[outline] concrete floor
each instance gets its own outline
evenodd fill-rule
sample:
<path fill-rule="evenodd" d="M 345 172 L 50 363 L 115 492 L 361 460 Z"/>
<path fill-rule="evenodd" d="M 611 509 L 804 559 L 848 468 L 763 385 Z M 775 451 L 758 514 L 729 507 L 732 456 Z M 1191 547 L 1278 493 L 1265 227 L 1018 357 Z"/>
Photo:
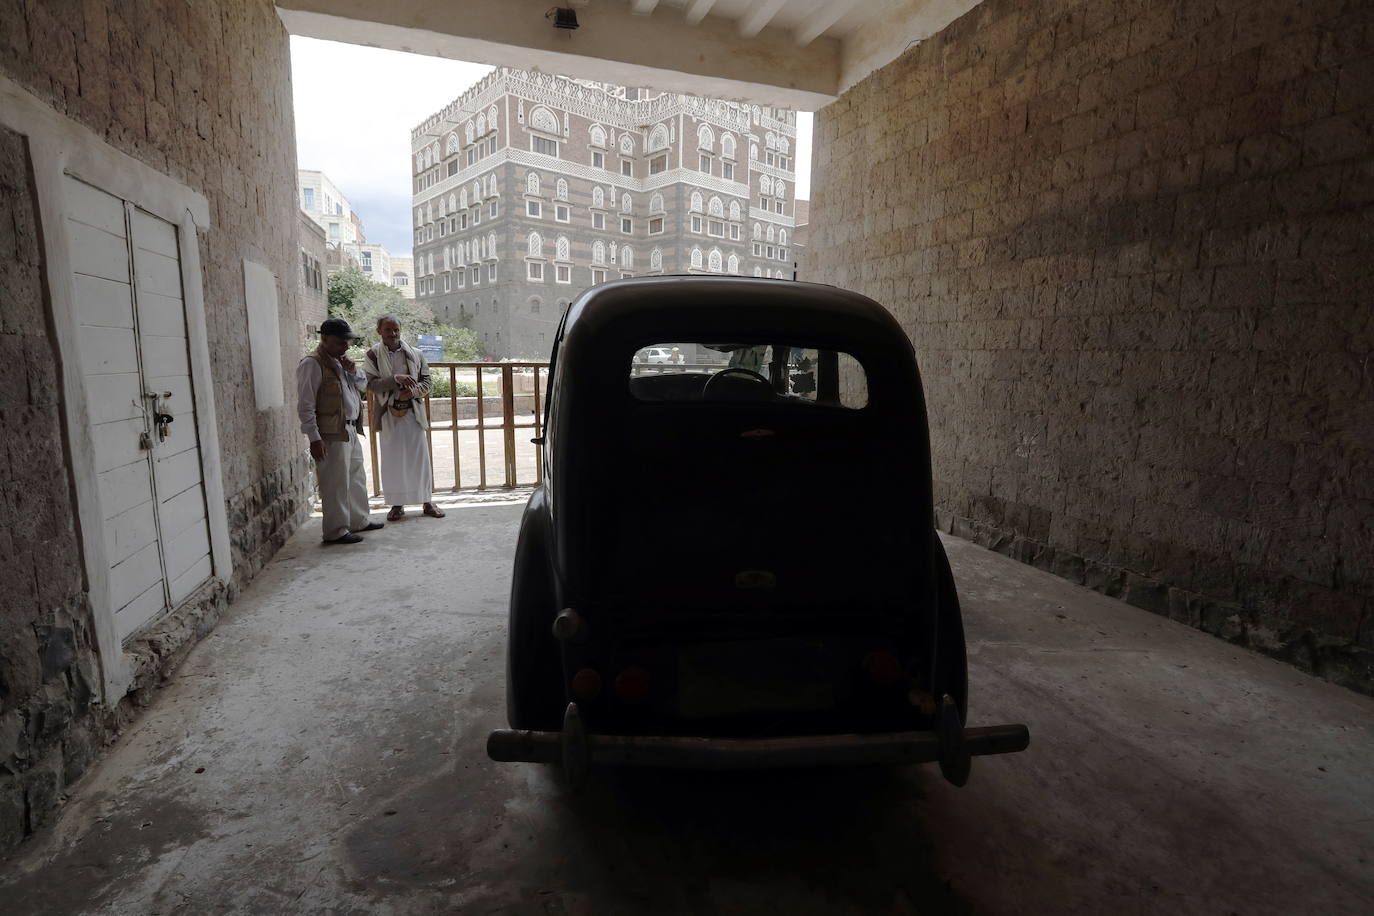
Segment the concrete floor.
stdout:
<path fill-rule="evenodd" d="M 519 506 L 466 504 L 441 521 L 413 518 L 374 534 L 360 547 L 321 549 L 313 522 L 285 547 L 123 739 L 78 786 L 58 822 L 24 845 L 0 878 L 0 909 L 7 913 L 427 912 L 612 913 L 894 912 L 1065 913 L 1374 913 L 1374 702 L 958 540 L 947 542 L 964 603 L 970 645 L 972 725 L 1024 720 L 1033 734 L 1028 753 L 975 761 L 971 784 L 955 790 L 932 767 L 752 775 L 632 772 L 602 774 L 582 796 L 566 797 L 546 767 L 490 764 L 482 750 L 487 730 L 502 723 L 505 601 Z"/>

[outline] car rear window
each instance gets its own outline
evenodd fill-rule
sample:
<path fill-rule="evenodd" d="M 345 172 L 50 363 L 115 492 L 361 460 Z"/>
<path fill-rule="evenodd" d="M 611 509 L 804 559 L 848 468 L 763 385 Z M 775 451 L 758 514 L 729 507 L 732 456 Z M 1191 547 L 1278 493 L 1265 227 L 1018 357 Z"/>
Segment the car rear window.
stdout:
<path fill-rule="evenodd" d="M 860 409 L 868 405 L 867 375 L 858 359 L 845 352 L 813 347 L 771 343 L 704 343 L 682 342 L 650 344 L 635 351 L 629 369 L 631 393 L 640 401 L 769 401 Z"/>

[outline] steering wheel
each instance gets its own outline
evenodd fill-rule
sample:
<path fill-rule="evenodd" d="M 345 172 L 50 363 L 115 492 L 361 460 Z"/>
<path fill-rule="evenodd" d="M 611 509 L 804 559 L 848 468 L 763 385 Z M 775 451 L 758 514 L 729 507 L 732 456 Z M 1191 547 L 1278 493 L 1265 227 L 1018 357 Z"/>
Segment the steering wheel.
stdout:
<path fill-rule="evenodd" d="M 741 367 L 729 367 L 718 372 L 711 376 L 702 390 L 701 399 L 706 400 L 711 398 L 714 391 L 717 395 L 722 387 L 719 383 L 721 379 L 737 376 L 750 381 L 759 383 L 766 387 L 768 393 L 772 395 L 772 384 L 766 377 L 755 371 Z M 752 392 L 747 399 L 753 399 Z"/>

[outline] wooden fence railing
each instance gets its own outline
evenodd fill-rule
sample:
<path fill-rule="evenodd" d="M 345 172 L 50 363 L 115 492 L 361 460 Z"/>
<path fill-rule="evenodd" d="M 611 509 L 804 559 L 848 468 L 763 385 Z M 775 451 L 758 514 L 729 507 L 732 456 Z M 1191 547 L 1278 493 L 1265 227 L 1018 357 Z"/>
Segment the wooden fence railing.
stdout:
<path fill-rule="evenodd" d="M 429 426 L 428 447 L 434 472 L 434 492 L 512 488 L 542 483 L 542 446 L 529 440 L 542 437 L 542 409 L 546 391 L 548 362 L 480 363 L 476 362 L 430 363 L 431 374 L 441 391 L 446 377 L 448 393 L 428 396 L 423 402 Z M 369 422 L 369 480 L 373 497 L 382 495 L 378 457 L 377 431 Z M 371 418 L 372 405 L 369 393 L 366 415 Z M 531 431 L 528 437 L 519 433 L 525 430 Z"/>

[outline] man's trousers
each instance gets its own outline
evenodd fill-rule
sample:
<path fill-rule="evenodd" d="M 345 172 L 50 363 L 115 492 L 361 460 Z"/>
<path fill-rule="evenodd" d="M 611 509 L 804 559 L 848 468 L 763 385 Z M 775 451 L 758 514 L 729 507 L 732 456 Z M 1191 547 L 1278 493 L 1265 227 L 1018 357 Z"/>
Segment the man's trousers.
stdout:
<path fill-rule="evenodd" d="M 364 445 L 352 427 L 347 427 L 348 441 L 325 441 L 326 453 L 325 459 L 317 464 L 317 474 L 323 513 L 323 539 L 334 540 L 353 530 L 361 530 L 369 524 L 369 511 L 366 476 L 362 451 Z"/>

